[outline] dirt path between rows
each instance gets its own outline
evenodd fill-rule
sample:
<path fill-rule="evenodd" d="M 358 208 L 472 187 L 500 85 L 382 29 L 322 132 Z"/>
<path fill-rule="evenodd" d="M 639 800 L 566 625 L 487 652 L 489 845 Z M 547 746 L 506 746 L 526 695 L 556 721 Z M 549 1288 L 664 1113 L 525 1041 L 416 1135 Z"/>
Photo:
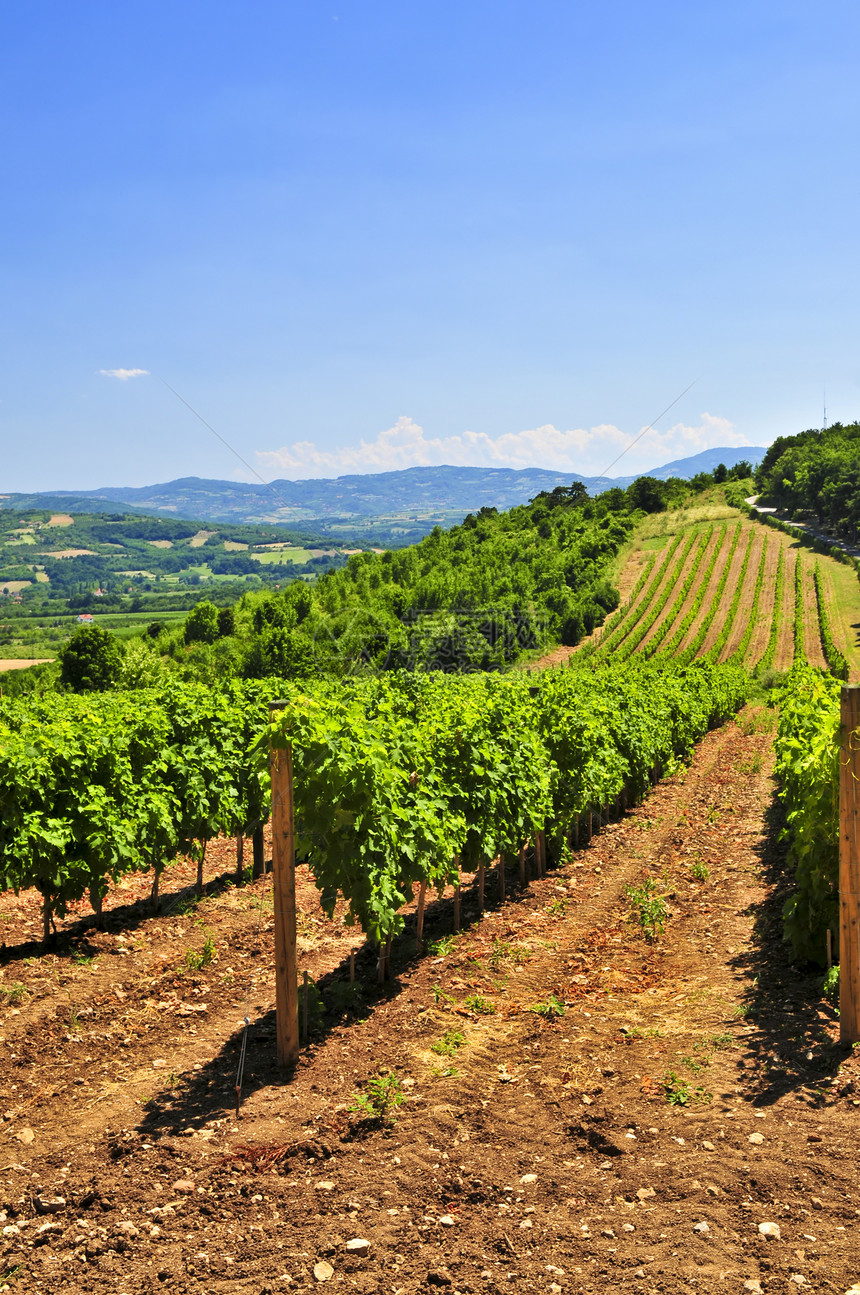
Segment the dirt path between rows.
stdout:
<path fill-rule="evenodd" d="M 734 622 L 720 657 L 721 661 L 728 660 L 738 648 L 748 626 L 754 599 L 756 585 L 761 564 L 762 548 L 765 538 L 762 528 L 754 529 L 751 541 L 751 551 L 744 582 Z M 759 620 L 760 613 L 757 611 L 755 620 Z"/>
<path fill-rule="evenodd" d="M 730 524 L 726 529 L 706 590 L 701 607 L 687 631 L 679 646 L 679 653 L 683 652 L 696 637 L 703 621 L 708 615 L 731 548 L 734 526 Z M 742 537 L 738 542 L 738 549 L 742 544 Z M 718 531 L 714 542 L 718 542 L 719 533 Z M 711 554 L 707 555 L 709 562 Z"/>
<path fill-rule="evenodd" d="M 773 622 L 776 576 L 781 548 L 777 532 L 772 534 L 763 528 L 762 542 L 767 544 L 767 554 L 765 562 L 765 569 L 757 616 L 757 622 L 751 637 L 744 663 L 747 669 L 754 669 L 766 651 Z"/>
<path fill-rule="evenodd" d="M 739 582 L 744 561 L 753 540 L 753 528 L 751 524 L 743 523 L 741 529 L 740 536 L 737 544 L 726 584 L 723 590 L 718 608 L 705 636 L 700 654 L 704 655 L 713 647 L 721 633 Z"/>
<path fill-rule="evenodd" d="M 4 899 L 3 1012 L 0 1081 L 3 1235 L 0 1273 L 12 1291 L 220 1294 L 335 1290 L 375 1292 L 679 1292 L 804 1289 L 842 1293 L 859 1274 L 855 1157 L 860 1070 L 837 1045 L 833 1012 L 819 1001 L 815 979 L 793 965 L 780 936 L 784 868 L 770 811 L 771 713 L 751 709 L 701 742 L 692 763 L 542 879 L 507 878 L 507 901 L 499 905 L 490 876 L 483 919 L 472 892 L 464 892 L 462 934 L 453 937 L 450 893 L 428 910 L 424 957 L 409 932 L 394 945 L 395 983 L 379 988 L 370 956 L 353 933 L 321 916 L 306 872 L 300 882 L 302 965 L 312 971 L 326 1011 L 312 1013 L 310 1042 L 293 1077 L 274 1068 L 271 910 L 267 878 L 239 890 L 218 879 L 198 906 L 174 875 L 169 913 L 153 919 L 130 888 L 104 935 L 73 919 L 54 955 L 29 942 L 27 903 Z M 651 945 L 632 921 L 624 889 L 649 877 L 664 887 L 669 911 L 663 937 Z M 349 1110 L 375 1077 L 394 1074 L 405 1099 L 390 1126 Z M 240 1121 L 232 1106 L 244 1011 L 251 1019 Z M 214 941 L 213 960 L 195 971 L 184 954 L 203 950 L 206 931 Z M 348 949 L 359 948 L 355 989 L 348 979 Z M 762 1223 L 776 1224 L 779 1240 L 761 1235 Z"/>
<path fill-rule="evenodd" d="M 782 671 L 790 668 L 794 659 L 795 568 L 798 550 L 785 545 L 783 596 L 780 630 L 778 634 L 775 655 L 773 664 L 775 669 Z"/>
<path fill-rule="evenodd" d="M 649 643 L 660 631 L 673 610 L 675 602 L 692 567 L 701 550 L 705 534 L 703 529 L 699 528 L 684 562 L 677 561 L 668 573 L 671 584 L 671 589 L 665 605 L 639 644 L 637 651 L 647 650 Z M 673 624 L 683 612 L 682 608 L 672 618 Z M 667 637 L 671 636 L 671 625 L 667 631 Z"/>

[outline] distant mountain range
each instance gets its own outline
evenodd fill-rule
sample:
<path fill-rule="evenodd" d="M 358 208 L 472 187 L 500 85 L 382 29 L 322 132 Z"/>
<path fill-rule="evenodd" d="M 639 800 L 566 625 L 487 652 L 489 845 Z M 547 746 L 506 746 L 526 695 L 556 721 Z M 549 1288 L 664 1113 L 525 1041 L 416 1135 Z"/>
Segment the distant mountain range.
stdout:
<path fill-rule="evenodd" d="M 579 474 L 546 470 L 440 466 L 418 467 L 383 473 L 298 481 L 276 480 L 268 485 L 203 479 L 192 477 L 152 486 L 103 488 L 91 491 L 55 491 L 30 494 L 14 493 L 0 495 L 0 508 L 8 510 L 45 509 L 69 512 L 116 512 L 118 504 L 123 511 L 221 522 L 287 524 L 316 520 L 406 517 L 420 519 L 437 515 L 451 521 L 485 505 L 505 509 L 527 502 L 541 491 L 582 480 L 592 495 L 615 486 L 626 487 L 637 477 L 584 477 Z M 730 467 L 745 459 L 755 464 L 766 454 L 764 446 L 712 449 L 636 475 L 688 478 L 712 470 L 721 462 Z"/>

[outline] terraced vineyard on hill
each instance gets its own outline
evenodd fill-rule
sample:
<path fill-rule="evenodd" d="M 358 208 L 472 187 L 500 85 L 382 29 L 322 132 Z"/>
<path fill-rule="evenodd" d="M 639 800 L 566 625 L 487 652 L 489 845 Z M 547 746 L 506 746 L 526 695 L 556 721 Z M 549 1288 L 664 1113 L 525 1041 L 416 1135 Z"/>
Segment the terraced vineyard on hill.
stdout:
<path fill-rule="evenodd" d="M 790 536 L 741 517 L 733 509 L 680 510 L 647 520 L 645 533 L 626 556 L 618 576 L 623 602 L 611 618 L 577 651 L 596 660 L 663 654 L 685 663 L 696 658 L 740 664 L 750 670 L 770 666 L 782 672 L 800 661 L 852 678 L 860 677 L 860 661 L 852 630 L 860 600 L 855 574 L 830 558 L 806 551 Z M 647 535 L 648 527 L 664 533 Z"/>

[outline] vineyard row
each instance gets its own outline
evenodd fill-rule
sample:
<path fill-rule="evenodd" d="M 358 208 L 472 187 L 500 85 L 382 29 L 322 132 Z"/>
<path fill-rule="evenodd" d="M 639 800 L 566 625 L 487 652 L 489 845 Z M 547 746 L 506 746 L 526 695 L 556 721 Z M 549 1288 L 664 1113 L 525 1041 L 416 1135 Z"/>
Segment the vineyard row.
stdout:
<path fill-rule="evenodd" d="M 623 665 L 591 665 L 537 676 L 401 674 L 349 682 L 284 683 L 273 680 L 229 684 L 220 690 L 180 683 L 161 690 L 88 696 L 61 695 L 0 705 L 0 890 L 36 889 L 42 897 L 45 926 L 87 893 L 97 912 L 110 886 L 132 871 L 159 874 L 179 854 L 197 858 L 200 877 L 209 840 L 251 833 L 269 816 L 269 745 L 292 745 L 298 858 L 308 863 L 329 914 L 340 896 L 347 902 L 347 919 L 378 941 L 402 929 L 402 910 L 416 882 L 441 889 L 498 858 L 514 864 L 527 842 L 541 833 L 549 860 L 558 859 L 582 817 L 625 797 L 633 804 L 662 769 L 687 756 L 706 731 L 733 714 L 745 699 L 748 678 L 738 667 L 699 662 L 687 667 L 633 660 Z M 269 712 L 276 695 L 286 700 L 284 709 Z"/>

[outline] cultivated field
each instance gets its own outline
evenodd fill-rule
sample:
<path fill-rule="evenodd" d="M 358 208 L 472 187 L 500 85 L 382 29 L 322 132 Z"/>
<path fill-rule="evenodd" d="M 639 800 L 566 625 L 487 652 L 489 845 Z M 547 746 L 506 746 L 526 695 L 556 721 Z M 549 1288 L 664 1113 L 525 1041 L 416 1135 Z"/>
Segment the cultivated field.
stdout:
<path fill-rule="evenodd" d="M 563 1292 L 741 1290 L 746 1280 L 779 1290 L 798 1274 L 816 1291 L 843 1291 L 856 1275 L 853 1144 L 860 1070 L 835 1047 L 836 1021 L 781 943 L 782 862 L 769 815 L 772 714 L 751 709 L 701 743 L 690 768 L 661 783 L 637 810 L 601 827 L 563 866 L 520 887 L 514 875 L 501 905 L 489 890 L 483 919 L 473 889 L 464 888 L 462 933 L 452 935 L 451 892 L 428 909 L 423 957 L 411 930 L 395 944 L 395 982 L 379 988 L 371 955 L 341 923 L 324 919 L 305 869 L 300 869 L 300 964 L 312 977 L 310 1039 L 294 1078 L 274 1068 L 271 889 L 267 877 L 238 890 L 228 880 L 234 858 L 226 842 L 215 851 L 205 898 L 195 903 L 192 868 L 174 867 L 162 916 L 151 917 L 142 882 L 130 879 L 107 903 L 107 931 L 98 933 L 83 914 L 68 920 L 52 954 L 38 944 L 39 914 L 32 896 L 4 899 L 2 1083 L 5 1281 L 13 1291 L 245 1292 L 314 1290 L 328 1274 L 339 1289 L 372 1292 L 559 1290 Z M 664 937 L 650 944 L 626 893 L 656 867 L 664 871 L 671 895 Z M 357 1108 L 376 1079 L 392 1074 L 404 1100 L 387 1122 Z M 245 1013 L 251 1021 L 239 1120 L 234 1092 Z M 349 949 L 358 949 L 355 988 L 349 984 Z M 758 1225 L 773 1222 L 781 1240 L 763 1237 Z"/>

